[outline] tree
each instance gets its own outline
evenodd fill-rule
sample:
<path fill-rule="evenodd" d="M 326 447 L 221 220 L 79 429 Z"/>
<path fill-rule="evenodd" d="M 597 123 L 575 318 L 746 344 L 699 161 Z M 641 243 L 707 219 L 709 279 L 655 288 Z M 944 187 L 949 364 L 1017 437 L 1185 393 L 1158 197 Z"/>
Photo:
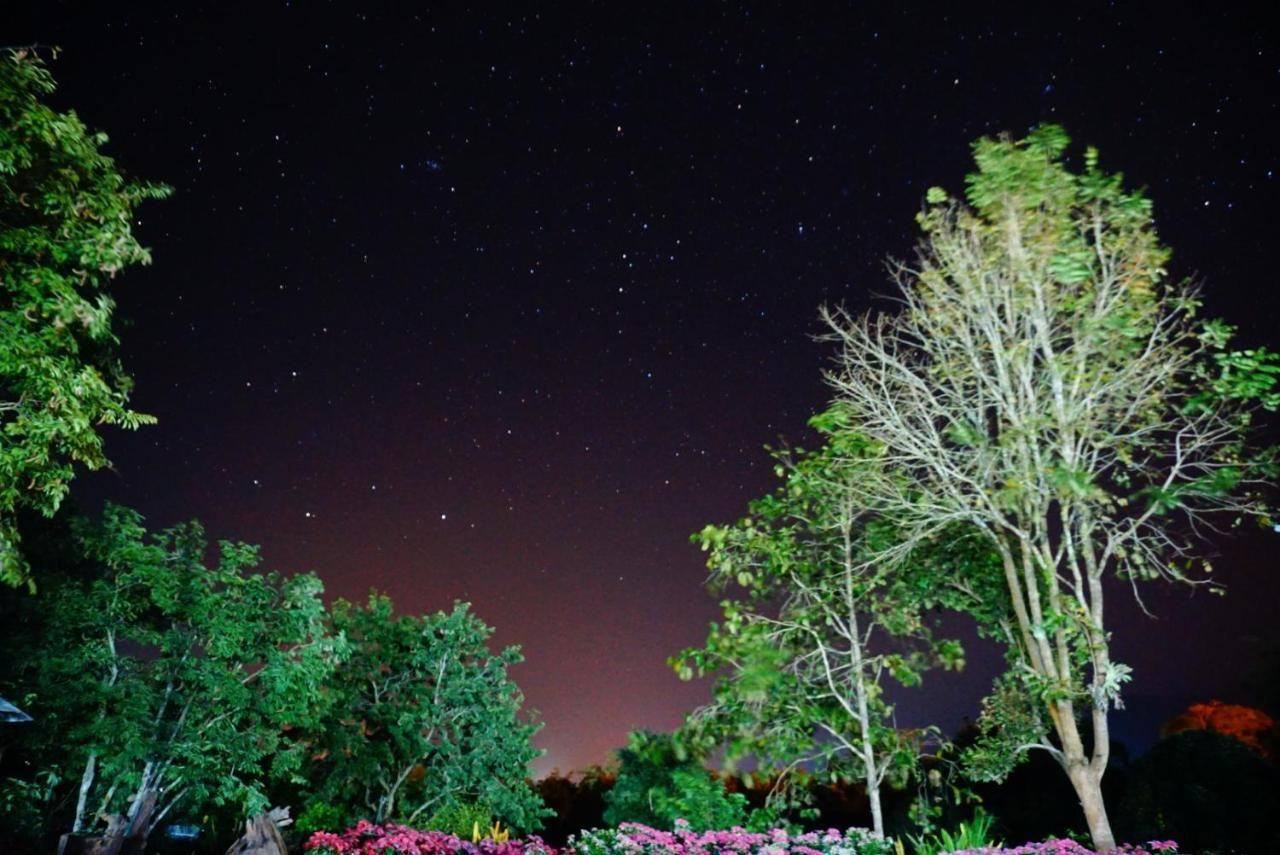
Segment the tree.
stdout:
<path fill-rule="evenodd" d="M 153 829 L 174 810 L 194 811 L 210 805 L 238 804 L 247 816 L 266 809 L 265 787 L 270 780 L 296 774 L 304 759 L 302 748 L 283 739 L 285 729 L 306 726 L 317 713 L 318 690 L 344 652 L 344 643 L 326 632 L 320 582 L 311 574 L 290 577 L 250 572 L 259 559 L 255 547 L 221 541 L 217 563 L 206 565 L 207 540 L 199 523 L 184 524 L 153 537 L 147 534 L 137 513 L 108 505 L 100 523 L 80 525 L 79 544 L 98 572 L 90 578 L 52 578 L 48 597 L 25 599 L 41 631 L 19 652 L 24 660 L 12 677 L 23 687 L 37 725 L 27 749 L 72 789 L 71 831 L 88 831 L 104 820 L 110 833 L 145 841 Z"/>
<path fill-rule="evenodd" d="M 523 660 L 516 646 L 494 653 L 486 645 L 492 630 L 459 602 L 451 611 L 419 616 L 395 616 L 390 598 L 373 593 L 364 607 L 340 600 L 331 607 L 333 630 L 351 641 L 352 655 L 327 686 L 333 702 L 329 716 L 311 735 L 313 759 L 308 771 L 316 799 L 342 804 L 376 822 L 398 819 L 410 824 L 460 802 L 482 803 L 498 818 L 519 832 L 534 829 L 545 811 L 527 781 L 529 763 L 539 755 L 530 740 L 540 726 L 520 719 L 523 696 L 507 675 L 507 668 Z"/>
<path fill-rule="evenodd" d="M 925 670 L 935 663 L 961 668 L 964 654 L 957 641 L 934 638 L 924 612 L 939 599 L 914 573 L 890 572 L 890 566 L 868 559 L 897 537 L 894 524 L 868 507 L 859 486 L 866 473 L 878 467 L 877 449 L 852 432 L 838 407 L 810 421 L 827 442 L 817 452 L 783 451 L 772 453 L 782 484 L 770 494 L 751 503 L 748 516 L 732 526 L 709 526 L 693 538 L 709 553 L 710 585 L 717 591 L 737 583 L 743 596 L 723 601 L 724 623 L 712 625 L 705 648 L 687 650 L 671 661 L 683 678 L 718 672 L 714 702 L 692 714 L 688 727 L 712 742 L 726 741 L 729 759 L 750 755 L 768 767 L 818 767 L 832 774 L 849 774 L 865 782 L 875 832 L 885 833 L 880 791 L 887 777 L 905 778 L 917 755 L 920 740 L 905 738 L 894 725 L 894 707 L 883 698 L 882 679 L 890 674 L 903 685 L 918 685 Z"/>
<path fill-rule="evenodd" d="M 1097 151 L 1088 149 L 1083 173 L 1073 173 L 1062 160 L 1069 141 L 1061 127 L 1044 126 L 1020 141 L 983 139 L 973 145 L 977 171 L 968 176 L 965 202 L 932 188 L 919 220 L 925 233 L 914 264 L 892 265 L 901 311 L 855 318 L 837 309 L 822 313 L 840 350 L 829 380 L 855 431 L 882 449 L 883 473 L 860 484 L 869 505 L 894 519 L 902 537 L 873 560 L 900 567 L 920 544 L 958 527 L 979 532 L 997 555 L 1009 617 L 988 627 L 1004 636 L 1014 665 L 987 710 L 1004 727 L 974 755 L 997 778 L 1027 749 L 1045 749 L 1059 761 L 1079 797 L 1096 848 L 1110 850 L 1114 843 L 1100 786 L 1108 761 L 1108 714 L 1131 670 L 1111 657 L 1103 581 L 1116 577 L 1134 586 L 1142 580 L 1203 581 L 1209 566 L 1195 564 L 1195 540 L 1217 517 L 1229 526 L 1266 512 L 1259 490 L 1277 472 L 1274 452 L 1253 455 L 1246 444 L 1253 410 L 1280 406 L 1280 361 L 1268 350 L 1228 350 L 1232 329 L 1220 321 L 1198 321 L 1195 290 L 1167 280 L 1168 251 L 1157 241 L 1150 200 L 1099 169 Z"/>
<path fill-rule="evenodd" d="M 149 262 L 148 252 L 133 238 L 134 208 L 143 200 L 167 197 L 168 187 L 126 180 L 100 150 L 107 140 L 105 134 L 89 132 L 74 113 L 58 113 L 40 101 L 54 90 L 53 80 L 34 50 L 0 50 L 0 579 L 9 585 L 34 584 L 27 563 L 22 556 L 16 514 L 25 508 L 51 516 L 66 495 L 76 462 L 94 470 L 107 464 L 99 426 L 110 423 L 132 429 L 155 420 L 127 407 L 132 381 L 116 358 L 109 282 L 126 266 Z"/>

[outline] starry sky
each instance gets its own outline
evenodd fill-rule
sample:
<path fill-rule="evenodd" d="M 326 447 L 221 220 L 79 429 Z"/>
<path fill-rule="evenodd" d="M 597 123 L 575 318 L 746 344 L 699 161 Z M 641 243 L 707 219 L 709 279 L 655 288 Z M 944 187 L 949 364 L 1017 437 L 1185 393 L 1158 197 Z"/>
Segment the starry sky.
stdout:
<path fill-rule="evenodd" d="M 268 567 L 319 573 L 332 596 L 359 597 L 376 585 L 406 611 L 437 610 L 463 598 L 528 660 L 511 672 L 542 719 L 540 771 L 602 762 L 632 728 L 670 729 L 707 696 L 707 685 L 679 683 L 664 658 L 702 639 L 716 608 L 691 531 L 735 518 L 773 483 L 763 444 L 807 439 L 805 422 L 828 398 L 820 374 L 831 354 L 815 341 L 818 305 L 883 306 L 885 257 L 909 255 L 917 236 L 913 218 L 930 184 L 960 190 L 973 138 L 1056 120 L 1154 198 L 1161 235 L 1175 250 L 1175 272 L 1202 280 L 1210 309 L 1240 323 L 1245 342 L 1275 344 L 1279 303 L 1273 268 L 1280 54 L 1275 34 L 1238 10 L 1160 16 L 1127 4 L 1073 4 L 996 14 L 927 10 L 908 4 L 522 4 L 459 6 L 263 2 L 243 5 L 23 3 L 0 22 L 0 43 L 58 45 L 56 103 L 110 134 L 108 150 L 129 173 L 175 186 L 174 198 L 141 208 L 137 232 L 156 262 L 122 276 L 117 289 L 123 357 L 136 379 L 135 406 L 160 418 L 159 426 L 107 439 L 115 470 L 78 479 L 74 499 L 89 510 L 108 499 L 141 509 L 155 527 L 199 517 L 214 535 L 261 544 Z M 1258 702 L 1263 658 L 1278 647 L 1274 542 L 1262 532 L 1216 548 L 1226 598 L 1154 593 L 1155 621 L 1113 596 L 1117 654 L 1137 671 L 1115 731 L 1140 748 L 1163 719 L 1194 699 Z M 902 697 L 902 721 L 953 726 L 971 715 L 998 664 L 994 652 L 976 648 L 968 671 Z"/>

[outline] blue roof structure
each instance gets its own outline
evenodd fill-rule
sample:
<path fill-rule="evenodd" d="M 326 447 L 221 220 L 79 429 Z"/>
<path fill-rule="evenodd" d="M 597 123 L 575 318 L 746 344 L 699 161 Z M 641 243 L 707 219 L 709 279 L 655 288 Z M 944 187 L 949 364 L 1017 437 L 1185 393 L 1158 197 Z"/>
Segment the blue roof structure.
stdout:
<path fill-rule="evenodd" d="M 32 720 L 30 716 L 0 696 L 0 722 L 11 723 L 31 721 Z"/>

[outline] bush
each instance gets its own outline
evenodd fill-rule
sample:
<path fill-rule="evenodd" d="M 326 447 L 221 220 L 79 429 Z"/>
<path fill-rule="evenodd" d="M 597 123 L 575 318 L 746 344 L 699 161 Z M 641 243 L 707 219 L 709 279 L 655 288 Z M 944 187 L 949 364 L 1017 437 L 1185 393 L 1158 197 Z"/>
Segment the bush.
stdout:
<path fill-rule="evenodd" d="M 334 805 L 322 802 L 310 802 L 294 822 L 294 827 L 298 832 L 308 835 L 318 831 L 333 831 L 342 827 L 345 820 L 344 812 L 341 808 Z"/>
<path fill-rule="evenodd" d="M 320 832 L 314 833 L 304 846 L 305 850 L 326 855 L 383 855 L 389 853 L 411 853 L 415 855 L 556 855 L 556 850 L 548 846 L 537 836 L 503 842 L 487 839 L 475 842 L 438 831 L 424 831 L 394 824 L 378 825 L 363 820 L 342 833 Z"/>
<path fill-rule="evenodd" d="M 1003 844 L 992 841 L 994 818 L 978 807 L 970 821 L 960 823 L 956 831 L 944 829 L 931 836 L 919 837 L 908 837 L 916 855 L 938 855 L 949 852 L 999 850 Z"/>
<path fill-rule="evenodd" d="M 604 796 L 606 807 L 604 822 L 612 827 L 631 823 L 659 829 L 673 829 L 678 818 L 684 820 L 692 830 L 715 830 L 745 826 L 755 829 L 771 826 L 775 817 L 772 812 L 748 811 L 746 796 L 728 792 L 723 781 L 710 773 L 695 756 L 687 753 L 671 734 L 638 731 L 630 734 L 628 746 L 618 751 L 619 767 L 616 783 Z"/>
<path fill-rule="evenodd" d="M 425 824 L 426 829 L 453 835 L 463 839 L 471 840 L 474 830 L 478 827 L 482 835 L 491 828 L 492 816 L 489 806 L 470 801 L 459 801 L 448 805 L 431 816 Z"/>
<path fill-rule="evenodd" d="M 767 832 L 749 832 L 742 829 L 694 832 L 686 821 L 677 820 L 674 831 L 665 831 L 633 823 L 624 823 L 620 828 L 589 831 L 570 839 L 570 849 L 574 855 L 718 855 L 723 852 L 732 852 L 736 855 L 801 855 L 892 855 L 894 850 L 892 844 L 864 829 L 853 828 L 843 832 L 835 829 L 791 835 L 780 829 Z"/>

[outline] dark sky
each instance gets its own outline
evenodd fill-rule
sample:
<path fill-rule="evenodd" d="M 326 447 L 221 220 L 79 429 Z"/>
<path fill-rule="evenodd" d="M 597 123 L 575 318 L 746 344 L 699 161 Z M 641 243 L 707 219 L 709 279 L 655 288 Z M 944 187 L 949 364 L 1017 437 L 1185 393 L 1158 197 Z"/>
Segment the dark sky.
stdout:
<path fill-rule="evenodd" d="M 1176 273 L 1203 279 L 1211 310 L 1241 323 L 1246 341 L 1277 343 L 1275 130 L 1280 127 L 1277 35 L 1238 10 L 1154 15 L 1136 5 L 1065 4 L 1029 17 L 912 10 L 702 3 L 470 8 L 375 4 L 134 4 L 26 3 L 0 21 L 0 44 L 59 44 L 57 103 L 111 134 L 108 150 L 132 174 L 173 184 L 174 198 L 142 208 L 138 232 L 156 262 L 118 281 L 123 357 L 137 379 L 135 406 L 160 418 L 159 426 L 108 440 L 117 471 L 79 479 L 76 498 L 90 508 L 107 498 L 141 509 L 157 528 L 196 516 L 213 534 L 262 544 L 269 567 L 318 572 L 331 594 L 359 598 L 372 585 L 390 592 L 402 610 L 436 610 L 461 597 L 528 659 L 512 673 L 544 720 L 542 770 L 602 761 L 633 727 L 672 729 L 707 690 L 675 679 L 664 658 L 701 638 L 716 612 L 690 532 L 735 518 L 773 481 L 760 446 L 782 436 L 804 441 L 806 418 L 825 403 L 816 308 L 827 300 L 862 308 L 887 289 L 882 260 L 911 252 L 915 215 L 930 184 L 960 189 L 974 137 L 1056 120 L 1154 197 L 1161 234 L 1175 250 Z M 1117 732 L 1141 746 L 1161 720 L 1191 699 L 1255 700 L 1258 660 L 1277 644 L 1275 540 L 1256 534 L 1218 560 L 1228 597 L 1156 596 L 1157 622 L 1112 599 L 1117 650 L 1137 671 Z M 938 677 L 903 699 L 902 719 L 953 726 L 976 706 L 996 659 L 985 653 L 963 678 Z"/>

